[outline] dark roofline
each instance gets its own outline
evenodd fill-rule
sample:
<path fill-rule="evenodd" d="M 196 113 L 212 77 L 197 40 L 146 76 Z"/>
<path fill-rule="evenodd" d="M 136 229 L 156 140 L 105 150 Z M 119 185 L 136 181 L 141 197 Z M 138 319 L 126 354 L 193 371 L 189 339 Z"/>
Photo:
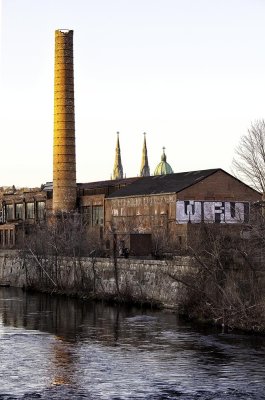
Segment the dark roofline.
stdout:
<path fill-rule="evenodd" d="M 121 196 L 114 197 L 116 196 L 106 196 L 105 198 L 106 200 L 111 199 L 109 200 L 117 198 L 120 199 L 131 197 L 129 198 L 134 198 L 142 196 L 146 197 L 151 196 L 160 196 L 171 195 L 176 193 L 178 192 L 174 192 L 170 191 L 172 192 L 165 192 L 153 193 L 149 193 L 142 195 L 137 194 L 133 195 Z"/>
<path fill-rule="evenodd" d="M 192 183 L 186 187 L 178 191 L 176 191 L 176 193 L 180 193 L 181 191 L 185 190 L 190 187 L 205 179 L 214 174 L 220 171 L 221 171 L 227 175 L 238 181 L 239 183 L 243 184 L 256 193 L 260 195 L 262 195 L 262 193 L 256 190 L 249 185 L 244 182 L 238 178 L 221 168 L 218 168 L 214 170 L 213 169 L 212 173 L 208 173 L 210 174 L 206 176 L 201 178 L 201 179 L 197 181 Z M 190 171 L 193 172 L 195 171 Z"/>
<path fill-rule="evenodd" d="M 129 177 L 131 178 L 127 178 L 108 180 L 97 181 L 87 182 L 78 182 L 77 185 L 77 189 L 80 189 L 88 187 L 95 188 L 99 188 L 109 186 L 116 186 L 127 183 L 131 183 L 138 179 L 142 178 L 140 177 Z M 46 182 L 44 185 L 44 191 L 52 191 L 53 189 L 53 181 L 49 181 L 51 182 Z"/>
<path fill-rule="evenodd" d="M 142 177 L 132 177 L 128 178 L 116 179 L 109 180 L 97 181 L 81 183 L 77 183 L 77 188 L 82 188 L 91 185 L 94 187 L 111 186 L 116 186 L 125 183 L 129 183 L 141 178 Z"/>
<path fill-rule="evenodd" d="M 185 171 L 167 175 L 167 176 L 186 174 L 204 173 L 205 175 L 197 179 L 178 190 L 173 191 L 169 191 L 154 193 L 137 194 L 133 194 L 123 195 L 119 196 L 119 191 L 125 188 L 119 188 L 113 193 L 107 196 L 106 198 L 114 198 L 135 197 L 145 195 L 154 195 L 175 193 L 179 193 L 211 176 L 217 172 L 221 171 L 230 177 L 236 180 L 250 189 L 255 193 L 261 196 L 262 194 L 238 178 L 231 174 L 221 168 L 215 168 L 217 169 L 212 169 L 189 171 Z M 128 188 L 135 183 L 140 180 L 144 181 L 145 179 L 148 180 L 155 177 L 154 175 L 147 177 L 136 177 L 126 178 L 114 180 L 108 180 L 98 181 L 83 183 L 77 183 L 77 189 L 94 189 L 106 187 L 110 186 L 115 187 L 123 184 L 127 184 Z M 52 182 L 48 182 L 44 185 L 47 185 L 47 188 L 44 188 L 44 191 L 52 190 Z"/>
<path fill-rule="evenodd" d="M 197 181 L 192 183 L 183 189 L 180 190 L 175 193 L 178 193 L 182 191 L 187 189 L 187 188 L 192 186 L 214 174 L 220 171 L 221 171 L 227 175 L 238 181 L 239 183 L 243 184 L 256 193 L 260 195 L 262 195 L 262 193 L 253 188 L 249 185 L 244 182 L 238 178 L 221 168 L 216 168 L 218 169 L 213 170 L 213 172 Z M 193 172 L 195 171 L 190 171 Z"/>
<path fill-rule="evenodd" d="M 121 198 L 154 195 L 175 193 L 179 193 L 203 181 L 207 178 L 219 172 L 225 173 L 225 174 L 239 182 L 241 184 L 250 189 L 256 194 L 261 195 L 261 193 L 251 187 L 244 182 L 227 172 L 221 168 L 214 168 L 216 169 L 211 169 L 179 172 L 172 174 L 158 176 L 142 177 L 140 181 L 135 181 L 125 187 L 120 189 L 109 195 L 105 198 Z M 160 177 L 165 178 L 164 185 L 162 184 L 161 191 L 154 190 L 155 183 Z M 172 183 L 172 177 L 174 181 L 174 176 L 176 180 L 176 188 Z M 146 181 L 146 190 L 144 190 L 145 183 Z M 179 175 L 179 184 L 177 184 L 178 180 Z"/>
<path fill-rule="evenodd" d="M 150 195 L 167 194 L 178 193 L 187 188 L 201 181 L 207 177 L 222 169 L 211 169 L 190 171 L 186 171 L 175 173 L 163 175 L 154 175 L 147 177 L 141 177 L 141 181 L 134 181 L 129 185 L 116 191 L 108 196 L 106 198 L 124 198 L 130 196 L 141 196 Z M 182 182 L 184 176 L 186 178 L 190 176 L 192 181 L 191 183 L 185 182 L 182 183 L 182 187 L 178 189 L 170 190 L 168 184 L 160 191 L 153 190 L 153 187 L 151 188 L 149 187 L 145 192 L 140 189 L 140 193 L 136 187 L 140 184 L 140 187 L 143 188 L 143 182 L 150 183 L 152 187 L 152 182 L 155 184 L 159 179 L 168 180 L 169 185 L 170 187 L 170 180 L 172 183 L 172 178 L 176 178 L 179 177 Z M 202 174 L 202 177 L 196 177 L 197 174 Z"/>
<path fill-rule="evenodd" d="M 185 190 L 190 187 L 202 181 L 210 176 L 211 176 L 216 173 L 220 171 L 224 171 L 220 168 L 215 168 L 217 169 L 209 169 L 209 171 L 213 171 L 208 174 L 209 175 L 204 176 L 192 183 L 187 185 L 186 187 L 176 191 L 175 193 L 179 193 L 184 190 Z M 190 172 L 193 173 L 197 171 L 187 171 L 186 173 Z M 197 170 L 200 171 L 208 171 L 206 170 Z M 185 172 L 186 171 L 182 172 L 185 173 Z"/>
<path fill-rule="evenodd" d="M 222 168 L 217 168 L 213 170 L 212 173 L 208 173 L 210 174 L 206 176 L 208 177 L 203 177 L 197 181 L 192 183 L 184 188 L 184 189 L 179 190 L 175 193 L 179 193 L 194 185 L 195 185 L 199 182 L 200 182 L 205 179 L 212 175 L 217 174 L 215 173 L 220 171 L 224 172 L 227 175 L 236 180 L 240 183 L 246 186 L 250 189 L 254 191 L 254 192 L 260 194 L 258 195 L 263 195 L 259 191 L 250 186 L 235 176 L 226 171 Z M 206 170 L 201 170 L 204 171 L 208 171 Z M 192 172 L 196 172 L 194 171 L 189 171 Z"/>

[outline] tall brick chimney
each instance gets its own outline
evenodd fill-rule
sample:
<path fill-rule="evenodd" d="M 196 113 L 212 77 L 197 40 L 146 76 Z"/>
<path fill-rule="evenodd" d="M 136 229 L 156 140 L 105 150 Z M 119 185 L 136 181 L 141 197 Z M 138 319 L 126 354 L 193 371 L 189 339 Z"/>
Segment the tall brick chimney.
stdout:
<path fill-rule="evenodd" d="M 54 132 L 53 155 L 53 213 L 73 211 L 76 207 L 77 190 L 76 185 L 76 167 L 75 144 L 75 119 L 74 96 L 74 79 L 73 56 L 73 30 L 66 30 L 63 29 L 55 31 L 55 67 L 54 90 Z"/>

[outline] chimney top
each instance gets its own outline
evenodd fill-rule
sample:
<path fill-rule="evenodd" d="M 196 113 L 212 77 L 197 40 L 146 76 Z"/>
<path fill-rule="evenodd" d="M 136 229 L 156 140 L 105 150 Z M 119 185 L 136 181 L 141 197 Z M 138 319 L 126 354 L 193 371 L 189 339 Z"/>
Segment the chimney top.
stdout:
<path fill-rule="evenodd" d="M 62 33 L 68 33 L 72 31 L 73 30 L 65 29 L 59 29 L 56 31 L 58 31 Z"/>

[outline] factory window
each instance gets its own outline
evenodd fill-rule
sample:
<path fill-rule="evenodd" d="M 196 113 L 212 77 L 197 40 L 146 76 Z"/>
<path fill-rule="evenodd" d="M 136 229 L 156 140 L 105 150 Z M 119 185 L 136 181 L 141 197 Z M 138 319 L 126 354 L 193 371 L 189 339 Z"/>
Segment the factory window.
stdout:
<path fill-rule="evenodd" d="M 23 219 L 23 203 L 18 203 L 20 204 L 16 204 L 15 207 L 15 219 Z"/>
<path fill-rule="evenodd" d="M 47 194 L 47 199 L 52 199 L 53 197 L 53 192 L 54 191 L 50 190 L 46 192 Z"/>
<path fill-rule="evenodd" d="M 4 245 L 7 246 L 8 244 L 8 230 L 5 230 L 4 233 Z"/>
<path fill-rule="evenodd" d="M 44 220 L 45 218 L 45 202 L 43 201 L 38 201 L 37 204 L 37 217 L 38 221 Z"/>
<path fill-rule="evenodd" d="M 14 207 L 12 203 L 11 205 L 6 205 L 6 219 L 9 220 L 10 220 L 14 219 L 13 212 Z"/>
<path fill-rule="evenodd" d="M 12 246 L 14 245 L 14 232 L 15 231 L 11 230 L 9 232 L 9 245 Z"/>
<path fill-rule="evenodd" d="M 33 219 L 34 217 L 34 204 L 33 202 L 31 203 L 26 203 L 26 219 Z"/>
<path fill-rule="evenodd" d="M 91 225 L 91 206 L 85 206 L 81 208 L 82 218 L 83 223 L 89 225 Z"/>
<path fill-rule="evenodd" d="M 103 206 L 93 206 L 92 224 L 93 226 L 98 225 L 102 226 L 103 224 Z"/>

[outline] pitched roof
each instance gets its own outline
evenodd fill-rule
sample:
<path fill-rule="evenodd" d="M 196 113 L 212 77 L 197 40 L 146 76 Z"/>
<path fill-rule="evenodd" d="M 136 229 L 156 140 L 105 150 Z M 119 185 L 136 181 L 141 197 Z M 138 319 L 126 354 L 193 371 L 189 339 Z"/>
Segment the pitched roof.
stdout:
<path fill-rule="evenodd" d="M 210 169 L 206 170 L 202 170 L 176 173 L 165 175 L 153 176 L 147 177 L 143 177 L 133 182 L 127 186 L 116 191 L 108 196 L 108 198 L 124 197 L 138 195 L 145 195 L 165 193 L 176 193 L 192 185 L 221 170 L 222 169 Z"/>
<path fill-rule="evenodd" d="M 133 177 L 131 178 L 116 179 L 110 180 L 99 181 L 84 183 L 77 183 L 77 188 L 80 189 L 93 189 L 97 188 L 114 187 L 119 188 L 125 185 L 127 185 L 140 178 L 138 177 Z M 46 191 L 52 191 L 53 189 L 53 182 L 46 182 L 43 186 L 43 190 Z"/>
<path fill-rule="evenodd" d="M 84 183 L 77 183 L 77 187 L 81 189 L 90 189 L 108 187 L 116 187 L 118 188 L 123 186 L 128 185 L 135 181 L 136 180 L 141 178 L 138 177 L 134 177 L 130 178 L 116 179 L 111 180 L 99 181 Z"/>
<path fill-rule="evenodd" d="M 79 195 L 82 195 L 81 191 L 88 191 L 90 194 L 97 191 L 98 189 L 102 190 L 107 198 L 115 198 L 132 196 L 171 193 L 177 193 L 197 183 L 219 171 L 221 171 L 249 188 L 261 196 L 261 194 L 235 177 L 220 168 L 213 169 L 190 171 L 165 175 L 142 177 L 137 177 L 93 182 L 83 183 L 78 183 L 76 187 L 80 190 Z M 52 182 L 47 182 L 43 190 L 46 191 L 52 190 Z"/>

